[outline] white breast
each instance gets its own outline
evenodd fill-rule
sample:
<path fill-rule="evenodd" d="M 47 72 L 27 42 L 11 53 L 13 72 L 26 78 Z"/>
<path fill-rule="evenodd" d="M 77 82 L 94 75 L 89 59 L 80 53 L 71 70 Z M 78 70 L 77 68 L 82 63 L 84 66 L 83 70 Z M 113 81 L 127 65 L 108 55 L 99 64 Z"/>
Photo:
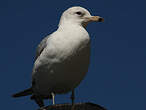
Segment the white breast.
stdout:
<path fill-rule="evenodd" d="M 64 93 L 69 91 L 74 88 L 78 85 L 85 75 L 88 69 L 90 53 L 90 41 L 89 36 L 85 29 L 81 27 L 75 28 L 77 27 L 72 27 L 72 29 L 65 29 L 65 31 L 61 30 L 58 30 L 51 35 L 47 42 L 48 44 L 40 56 L 37 60 L 38 63 L 36 64 L 37 68 L 39 68 L 33 76 L 36 80 L 37 87 L 36 87 L 39 92 L 39 94 L 46 95 L 50 92 L 60 93 Z"/>
<path fill-rule="evenodd" d="M 59 31 L 59 30 L 54 33 L 53 32 L 52 38 L 48 40 L 48 42 L 47 51 L 52 53 L 54 55 L 60 55 L 57 57 L 61 56 L 59 57 L 66 57 L 72 55 L 75 51 L 76 53 L 76 50 L 83 48 L 88 44 L 90 39 L 89 40 L 89 36 L 87 32 L 84 28 L 80 27 L 81 28 L 77 27 L 72 27 L 72 29 L 66 29 Z M 50 53 L 49 54 L 50 56 Z"/>

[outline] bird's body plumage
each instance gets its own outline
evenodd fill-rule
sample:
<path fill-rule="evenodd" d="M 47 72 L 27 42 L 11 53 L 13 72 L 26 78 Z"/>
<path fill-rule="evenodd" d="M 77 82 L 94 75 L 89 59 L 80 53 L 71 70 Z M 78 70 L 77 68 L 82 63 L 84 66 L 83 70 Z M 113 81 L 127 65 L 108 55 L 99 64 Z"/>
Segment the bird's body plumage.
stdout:
<path fill-rule="evenodd" d="M 76 25 L 72 24 L 71 26 L 70 24 L 68 29 L 66 25 L 62 30 L 62 27 L 52 34 L 46 40 L 46 46 L 36 60 L 34 64 L 33 72 L 32 74 L 32 78 L 35 83 L 34 88 L 33 86 L 34 91 L 35 91 L 42 96 L 44 95 L 48 95 L 52 92 L 61 94 L 62 93 L 66 93 L 74 89 L 81 81 L 87 72 L 88 70 L 89 61 L 90 53 L 90 40 L 89 36 L 87 32 L 83 27 Z"/>

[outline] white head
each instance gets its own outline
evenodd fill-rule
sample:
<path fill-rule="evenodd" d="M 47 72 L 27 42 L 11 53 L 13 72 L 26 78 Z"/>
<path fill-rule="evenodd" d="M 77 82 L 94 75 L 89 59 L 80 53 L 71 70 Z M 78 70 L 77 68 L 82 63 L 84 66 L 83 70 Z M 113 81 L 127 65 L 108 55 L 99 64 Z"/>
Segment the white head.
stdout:
<path fill-rule="evenodd" d="M 88 10 L 87 10 L 84 8 L 78 6 L 76 7 L 72 7 L 64 11 L 61 17 L 60 21 L 59 26 L 64 24 L 67 23 L 73 23 L 79 25 L 83 25 L 81 26 L 86 27 L 86 25 L 90 22 L 94 21 L 103 22 L 104 20 L 102 17 L 98 16 L 91 16 L 91 15 Z"/>

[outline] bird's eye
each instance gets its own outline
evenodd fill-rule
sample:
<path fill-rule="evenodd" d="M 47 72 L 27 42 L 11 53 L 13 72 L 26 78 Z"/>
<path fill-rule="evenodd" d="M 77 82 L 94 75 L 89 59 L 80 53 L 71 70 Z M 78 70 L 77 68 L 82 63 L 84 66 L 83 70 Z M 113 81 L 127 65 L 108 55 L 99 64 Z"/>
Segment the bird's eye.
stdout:
<path fill-rule="evenodd" d="M 79 11 L 75 13 L 78 15 L 82 15 L 82 12 Z"/>

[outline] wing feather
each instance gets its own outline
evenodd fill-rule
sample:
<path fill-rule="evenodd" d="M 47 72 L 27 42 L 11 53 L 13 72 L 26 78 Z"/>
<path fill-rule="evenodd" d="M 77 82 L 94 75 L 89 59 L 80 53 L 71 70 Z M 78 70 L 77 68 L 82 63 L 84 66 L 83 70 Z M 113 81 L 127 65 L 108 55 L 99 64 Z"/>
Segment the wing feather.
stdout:
<path fill-rule="evenodd" d="M 36 50 L 35 60 L 41 55 L 42 51 L 46 48 L 47 44 L 47 39 L 51 36 L 49 35 L 43 39 L 38 46 Z"/>

